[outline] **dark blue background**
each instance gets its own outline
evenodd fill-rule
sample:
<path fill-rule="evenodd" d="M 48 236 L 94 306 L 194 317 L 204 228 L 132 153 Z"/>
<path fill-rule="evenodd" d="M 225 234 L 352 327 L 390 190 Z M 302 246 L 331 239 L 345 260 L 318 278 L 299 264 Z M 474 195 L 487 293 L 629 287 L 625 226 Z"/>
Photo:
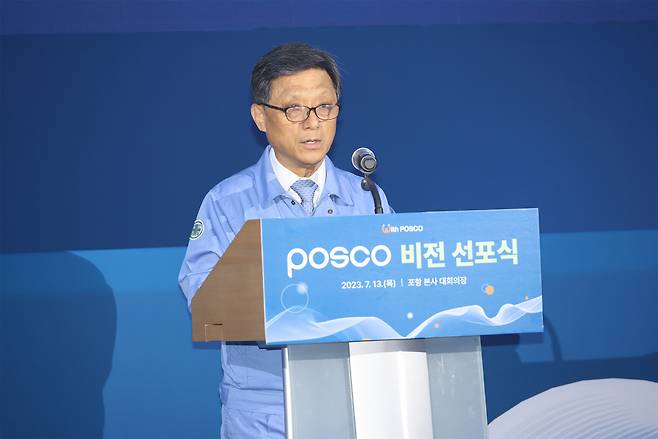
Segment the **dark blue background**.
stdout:
<path fill-rule="evenodd" d="M 184 245 L 203 194 L 218 181 L 256 161 L 266 141 L 255 129 L 249 115 L 248 80 L 253 61 L 266 50 L 280 42 L 303 39 L 334 52 L 343 66 L 345 87 L 339 131 L 331 156 L 340 167 L 348 168 L 350 152 L 357 146 L 371 146 L 382 160 L 377 179 L 398 211 L 449 210 L 539 206 L 543 232 L 656 228 L 658 221 L 656 164 L 658 160 L 658 34 L 655 22 L 581 25 L 563 24 L 294 29 L 209 33 L 179 33 L 3 36 L 2 177 L 2 251 L 27 251 Z"/>

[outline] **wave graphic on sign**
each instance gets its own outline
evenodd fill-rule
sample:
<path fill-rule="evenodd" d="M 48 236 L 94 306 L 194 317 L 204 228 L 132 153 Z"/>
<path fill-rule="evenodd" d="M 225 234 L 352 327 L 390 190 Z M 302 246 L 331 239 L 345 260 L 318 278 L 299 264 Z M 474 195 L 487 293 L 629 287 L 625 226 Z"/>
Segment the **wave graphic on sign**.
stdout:
<path fill-rule="evenodd" d="M 304 311 L 296 313 L 286 310 L 276 316 L 266 323 L 268 342 L 279 342 L 313 340 L 332 336 L 336 336 L 340 341 L 361 340 L 372 336 L 376 334 L 375 338 L 397 339 L 402 337 L 393 328 L 379 318 L 373 317 L 352 317 L 321 321 L 324 317 L 319 313 L 311 309 L 305 309 Z"/>
<path fill-rule="evenodd" d="M 504 326 L 514 322 L 526 315 L 542 312 L 542 295 L 526 301 L 516 304 L 504 304 L 493 318 L 489 318 L 482 307 L 478 305 L 472 305 L 455 308 L 438 312 L 426 320 L 410 333 L 406 338 L 422 338 L 428 336 L 436 336 L 434 325 L 439 324 L 439 328 L 445 326 L 453 321 L 457 321 L 463 323 L 469 323 L 486 326 Z"/>
<path fill-rule="evenodd" d="M 466 327 L 499 327 L 508 325 L 529 314 L 541 313 L 542 309 L 542 296 L 517 304 L 503 304 L 494 317 L 488 317 L 482 307 L 478 305 L 464 306 L 441 311 L 428 318 L 406 336 L 400 334 L 387 323 L 376 317 L 350 317 L 328 320 L 318 312 L 308 308 L 301 311 L 288 309 L 280 313 L 266 323 L 268 343 L 286 342 L 315 340 L 329 337 L 337 341 L 345 341 L 434 337 L 444 335 L 458 335 L 445 330 L 458 323 L 462 330 Z"/>

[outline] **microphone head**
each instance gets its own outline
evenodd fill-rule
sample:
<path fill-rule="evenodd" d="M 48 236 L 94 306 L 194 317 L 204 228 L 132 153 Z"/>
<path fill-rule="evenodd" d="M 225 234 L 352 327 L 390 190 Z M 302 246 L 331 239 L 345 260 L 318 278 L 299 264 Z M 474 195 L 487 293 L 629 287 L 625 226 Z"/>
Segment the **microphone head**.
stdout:
<path fill-rule="evenodd" d="M 374 172 L 377 166 L 377 161 L 373 152 L 369 148 L 361 147 L 354 151 L 352 158 L 352 164 L 357 170 L 366 174 L 370 174 Z"/>

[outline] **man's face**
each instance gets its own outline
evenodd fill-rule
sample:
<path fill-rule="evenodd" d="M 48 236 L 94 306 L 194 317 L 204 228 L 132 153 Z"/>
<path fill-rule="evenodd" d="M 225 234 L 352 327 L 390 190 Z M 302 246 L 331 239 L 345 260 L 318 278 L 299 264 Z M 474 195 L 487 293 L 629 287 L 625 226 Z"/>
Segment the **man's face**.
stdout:
<path fill-rule="evenodd" d="M 336 132 L 336 119 L 324 121 L 318 119 L 314 112 L 310 112 L 308 119 L 302 122 L 289 122 L 282 111 L 265 107 L 254 103 L 251 108 L 252 117 L 260 130 L 266 133 L 267 138 L 274 150 L 276 157 L 283 166 L 300 176 L 310 176 L 319 166 L 331 147 Z M 315 107 L 322 104 L 337 104 L 337 96 L 329 75 L 323 69 L 310 69 L 294 74 L 277 78 L 271 82 L 271 95 L 268 104 L 284 108 L 296 105 Z"/>

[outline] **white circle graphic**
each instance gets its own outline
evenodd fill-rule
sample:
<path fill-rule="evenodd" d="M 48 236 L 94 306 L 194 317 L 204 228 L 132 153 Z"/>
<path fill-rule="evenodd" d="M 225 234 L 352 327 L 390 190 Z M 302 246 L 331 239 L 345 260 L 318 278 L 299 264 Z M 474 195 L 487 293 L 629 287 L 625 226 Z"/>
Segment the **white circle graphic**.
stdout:
<path fill-rule="evenodd" d="M 280 299 L 283 309 L 292 313 L 300 313 L 308 307 L 309 302 L 308 285 L 304 282 L 288 284 L 281 292 Z"/>

